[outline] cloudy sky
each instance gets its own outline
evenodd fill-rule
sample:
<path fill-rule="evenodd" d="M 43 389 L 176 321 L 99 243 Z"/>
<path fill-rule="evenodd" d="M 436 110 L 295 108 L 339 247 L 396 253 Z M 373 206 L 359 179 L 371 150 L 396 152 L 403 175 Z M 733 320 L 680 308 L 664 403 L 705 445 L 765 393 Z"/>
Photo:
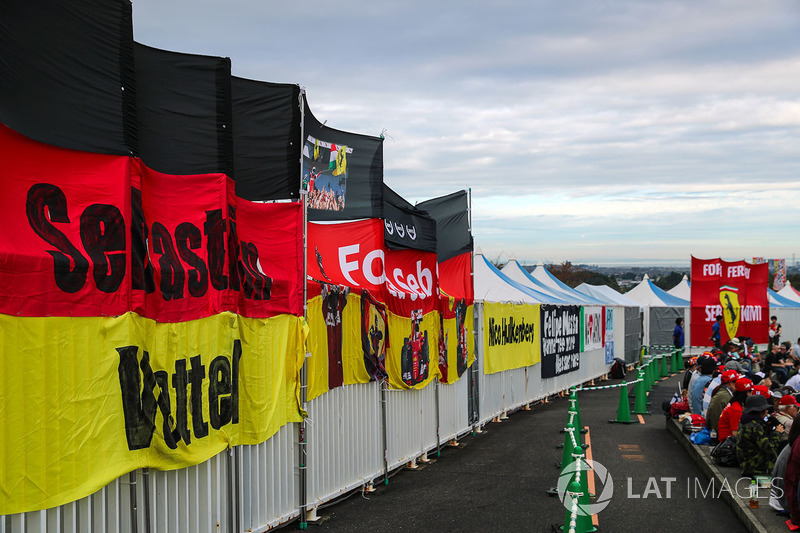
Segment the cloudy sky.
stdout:
<path fill-rule="evenodd" d="M 475 244 L 491 259 L 554 262 L 688 264 L 690 256 L 738 259 L 759 256 L 791 259 L 800 252 L 800 4 L 795 0 L 582 1 L 502 0 L 486 2 L 444 0 L 283 2 L 262 0 L 133 0 L 134 36 L 140 43 L 177 51 L 231 57 L 234 75 L 266 81 L 297 83 L 305 88 L 314 115 L 334 128 L 374 135 L 385 131 L 385 183 L 412 202 L 471 188 Z"/>

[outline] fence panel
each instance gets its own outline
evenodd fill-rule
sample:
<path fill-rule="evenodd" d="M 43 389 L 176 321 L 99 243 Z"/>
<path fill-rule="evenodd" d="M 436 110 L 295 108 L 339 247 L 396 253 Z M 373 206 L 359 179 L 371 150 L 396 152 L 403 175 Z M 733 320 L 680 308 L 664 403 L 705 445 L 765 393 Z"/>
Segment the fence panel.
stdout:
<path fill-rule="evenodd" d="M 329 391 L 308 403 L 307 437 L 308 507 L 312 508 L 369 482 L 381 474 L 383 470 L 381 451 L 382 436 L 381 432 L 380 395 L 379 382 L 343 386 Z"/>
<path fill-rule="evenodd" d="M 268 441 L 256 445 L 242 446 L 236 448 L 238 460 L 240 507 L 240 522 L 244 531 L 262 531 L 285 522 L 299 515 L 299 458 L 297 442 L 297 424 L 288 424 L 282 428 Z"/>

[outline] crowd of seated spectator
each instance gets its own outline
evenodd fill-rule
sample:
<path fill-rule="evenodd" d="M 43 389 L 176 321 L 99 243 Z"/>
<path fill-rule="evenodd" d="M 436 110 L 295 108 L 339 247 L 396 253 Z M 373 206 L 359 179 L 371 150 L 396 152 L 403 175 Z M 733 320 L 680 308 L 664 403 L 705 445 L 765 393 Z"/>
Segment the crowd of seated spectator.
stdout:
<path fill-rule="evenodd" d="M 674 416 L 689 411 L 695 421 L 698 414 L 705 418 L 705 428 L 709 433 L 712 446 L 730 439 L 728 443 L 735 443 L 736 459 L 744 477 L 773 476 L 771 506 L 789 517 L 788 526 L 800 525 L 800 438 L 800 424 L 793 424 L 800 412 L 800 338 L 794 347 L 790 342 L 770 343 L 768 354 L 760 355 L 750 339 L 733 338 L 721 347 L 692 358 L 685 363 L 686 371 L 681 380 L 681 395 L 676 397 L 671 405 L 670 413 Z M 782 484 L 782 490 L 775 489 Z"/>

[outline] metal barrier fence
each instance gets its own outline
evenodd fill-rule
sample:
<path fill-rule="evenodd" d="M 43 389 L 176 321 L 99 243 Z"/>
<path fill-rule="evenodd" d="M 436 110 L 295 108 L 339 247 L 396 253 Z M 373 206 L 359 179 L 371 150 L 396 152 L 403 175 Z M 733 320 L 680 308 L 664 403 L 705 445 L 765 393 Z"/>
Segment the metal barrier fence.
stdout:
<path fill-rule="evenodd" d="M 482 372 L 482 305 L 476 306 L 477 418 L 472 418 L 470 371 L 451 386 L 436 382 L 420 390 L 402 391 L 387 390 L 378 382 L 338 387 L 308 402 L 307 437 L 307 457 L 299 458 L 299 424 L 288 424 L 265 443 L 226 450 L 200 465 L 173 471 L 139 470 L 121 477 L 91 496 L 53 509 L 0 517 L 0 533 L 57 532 L 212 532 L 265 531 L 300 516 L 300 465 L 306 465 L 306 504 L 312 515 L 318 507 L 354 490 L 383 480 L 390 472 L 506 413 L 603 375 L 608 370 L 603 350 L 582 352 L 580 370 L 549 379 L 542 379 L 538 365 L 487 375 Z M 619 319 L 614 330 L 615 351 L 621 354 L 625 344 L 624 320 Z"/>

